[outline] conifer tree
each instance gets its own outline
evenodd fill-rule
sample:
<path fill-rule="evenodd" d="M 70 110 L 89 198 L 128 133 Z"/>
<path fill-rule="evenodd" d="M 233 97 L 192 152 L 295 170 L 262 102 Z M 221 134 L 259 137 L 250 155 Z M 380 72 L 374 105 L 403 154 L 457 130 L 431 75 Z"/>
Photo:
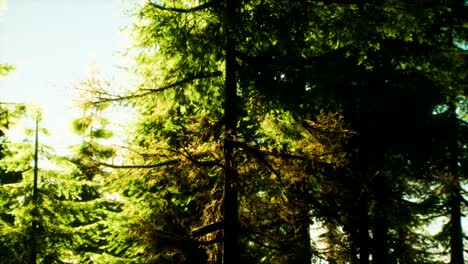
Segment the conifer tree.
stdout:
<path fill-rule="evenodd" d="M 396 1 L 366 3 L 359 1 L 213 1 L 151 1 L 138 7 L 139 18 L 135 24 L 136 72 L 143 82 L 123 96 L 97 89 L 95 103 L 128 102 L 136 108 L 137 120 L 129 141 L 128 155 L 124 164 L 103 164 L 123 171 L 123 194 L 149 211 L 136 205 L 133 211 L 143 220 L 133 222 L 132 237 L 142 243 L 142 254 L 153 261 L 219 262 L 223 255 L 229 261 L 264 261 L 292 263 L 310 263 L 312 257 L 325 257 L 329 260 L 356 263 L 423 263 L 438 262 L 433 252 L 437 247 L 430 236 L 414 232 L 425 225 L 425 217 L 435 210 L 433 182 L 427 181 L 432 153 L 434 110 L 438 105 L 450 104 L 454 98 L 465 95 L 463 63 L 454 59 L 460 51 L 453 46 L 453 34 L 462 35 L 466 7 L 451 1 L 445 3 Z M 323 252 L 313 249 L 307 236 L 312 220 L 323 223 L 328 246 Z M 452 250 L 460 259 L 460 243 L 453 243 Z M 459 228 L 453 228 L 453 236 L 459 238 Z M 219 239 L 224 239 L 224 252 L 220 250 Z M 458 157 L 452 143 L 451 157 Z M 453 205 L 456 219 L 459 205 Z M 460 169 L 452 160 L 452 168 Z M 218 230 L 224 228 L 224 238 Z"/>
<path fill-rule="evenodd" d="M 26 129 L 26 137 L 21 141 L 9 141 L 4 142 L 5 151 L 0 163 L 2 170 L 2 186 L 1 190 L 2 212 L 1 232 L 2 254 L 1 259 L 2 263 L 49 263 L 66 262 L 97 263 L 93 260 L 106 253 L 105 248 L 109 242 L 105 239 L 109 236 L 106 219 L 112 210 L 118 210 L 118 204 L 103 197 L 100 188 L 101 183 L 94 181 L 98 173 L 97 169 L 91 170 L 90 166 L 77 156 L 71 159 L 58 156 L 50 148 L 41 142 L 41 138 L 46 131 L 40 127 L 40 122 L 36 116 L 37 121 L 35 129 Z M 38 132 L 33 143 L 31 139 Z"/>

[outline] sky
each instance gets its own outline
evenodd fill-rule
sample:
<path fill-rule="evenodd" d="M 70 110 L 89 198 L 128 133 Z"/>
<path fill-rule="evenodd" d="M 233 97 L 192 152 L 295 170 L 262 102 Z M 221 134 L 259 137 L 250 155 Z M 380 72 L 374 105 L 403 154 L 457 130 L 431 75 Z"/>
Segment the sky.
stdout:
<path fill-rule="evenodd" d="M 0 79 L 0 101 L 31 103 L 39 105 L 43 111 L 43 118 L 42 126 L 49 130 L 51 134 L 47 143 L 58 148 L 64 148 L 75 140 L 71 131 L 71 120 L 79 115 L 79 109 L 72 106 L 76 104 L 77 87 L 79 83 L 87 78 L 92 70 L 97 68 L 106 76 L 118 79 L 124 75 L 117 66 L 124 66 L 122 55 L 128 45 L 128 40 L 120 30 L 131 23 L 125 11 L 129 8 L 124 6 L 122 0 L 0 0 L 0 63 L 9 63 L 14 65 L 16 69 L 7 76 Z"/>

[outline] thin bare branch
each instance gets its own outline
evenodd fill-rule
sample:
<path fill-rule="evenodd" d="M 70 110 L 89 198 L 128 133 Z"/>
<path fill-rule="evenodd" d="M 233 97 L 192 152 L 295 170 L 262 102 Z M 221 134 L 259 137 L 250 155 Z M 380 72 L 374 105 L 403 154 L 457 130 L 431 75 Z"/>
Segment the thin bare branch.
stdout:
<path fill-rule="evenodd" d="M 139 156 L 146 158 L 150 157 L 153 158 L 169 158 L 169 155 L 167 154 L 161 154 L 160 152 L 156 153 L 142 153 L 133 148 L 129 146 L 125 146 L 121 145 L 113 144 L 112 147 L 123 149 L 133 153 Z M 152 148 L 153 151 L 166 151 L 174 153 L 179 153 L 176 151 L 171 149 L 165 148 Z M 172 154 L 171 157 L 173 156 Z"/>
<path fill-rule="evenodd" d="M 198 159 L 194 156 L 189 153 L 186 149 L 183 149 L 184 153 L 179 153 L 188 159 L 190 161 L 196 165 L 201 166 L 219 166 L 224 168 L 224 166 L 218 161 L 213 160 L 209 161 L 203 161 Z"/>
<path fill-rule="evenodd" d="M 203 4 L 190 8 L 184 8 L 168 7 L 157 4 L 150 1 L 147 3 L 151 6 L 160 10 L 167 11 L 182 13 L 187 13 L 192 12 L 199 11 L 216 6 L 217 5 L 222 1 L 219 0 L 212 0 L 214 1 L 207 2 Z"/>
<path fill-rule="evenodd" d="M 186 78 L 176 82 L 158 88 L 150 89 L 141 89 L 142 92 L 125 96 L 112 95 L 103 91 L 98 91 L 97 101 L 89 102 L 93 105 L 98 105 L 103 103 L 114 102 L 121 102 L 139 98 L 147 96 L 155 93 L 164 91 L 196 80 L 201 79 L 207 78 L 218 77 L 222 75 L 222 71 L 216 71 L 214 72 L 202 73 L 191 76 L 186 77 Z"/>
<path fill-rule="evenodd" d="M 357 134 L 356 132 L 346 129 L 331 129 L 327 128 L 322 125 L 318 124 L 313 121 L 309 120 L 304 120 L 302 123 L 302 125 L 309 133 L 314 134 L 313 132 L 314 130 L 324 134 Z"/>
<path fill-rule="evenodd" d="M 139 165 L 116 165 L 102 162 L 98 162 L 98 166 L 99 165 L 111 168 L 120 169 L 137 169 L 150 168 L 154 168 L 172 165 L 179 163 L 179 160 L 170 160 L 162 162 L 158 163 L 152 164 L 143 165 L 145 164 Z"/>
<path fill-rule="evenodd" d="M 209 78 L 222 76 L 222 72 L 220 71 L 216 71 L 214 72 L 202 73 L 195 75 L 186 77 L 185 79 L 176 82 L 159 88 L 151 89 L 142 89 L 143 91 L 147 91 L 152 93 L 156 92 L 160 92 L 180 85 L 191 82 L 195 80 L 200 79 Z"/>
<path fill-rule="evenodd" d="M 223 229 L 224 223 L 223 225 L 223 221 L 217 221 L 219 222 L 212 223 L 196 229 L 191 232 L 192 233 L 192 237 L 198 237 L 203 236 L 210 233 Z"/>

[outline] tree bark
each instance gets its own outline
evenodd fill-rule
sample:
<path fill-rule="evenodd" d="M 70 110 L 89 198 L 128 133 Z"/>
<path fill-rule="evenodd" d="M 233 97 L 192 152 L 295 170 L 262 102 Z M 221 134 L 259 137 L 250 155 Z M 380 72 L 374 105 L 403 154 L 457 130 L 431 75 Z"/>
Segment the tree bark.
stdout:
<path fill-rule="evenodd" d="M 309 218 L 308 213 L 303 215 L 305 218 L 301 224 L 299 232 L 300 232 L 299 236 L 299 241 L 301 242 L 298 247 L 296 257 L 296 262 L 294 263 L 301 264 L 309 264 L 311 263 L 312 255 L 311 247 L 310 228 L 310 222 Z"/>
<path fill-rule="evenodd" d="M 308 181 L 305 179 L 297 186 L 299 190 L 299 200 L 302 204 L 300 206 L 299 211 L 299 215 L 297 223 L 298 226 L 296 235 L 297 237 L 297 247 L 295 250 L 295 260 L 291 263 L 298 264 L 311 264 L 312 252 L 310 230 L 311 221 L 309 215 L 310 209 L 309 205 L 308 192 Z"/>
<path fill-rule="evenodd" d="M 37 252 L 38 254 L 37 245 L 37 227 L 38 223 L 37 220 L 38 214 L 37 210 L 38 190 L 38 159 L 39 141 L 38 143 L 39 137 L 38 138 L 39 130 L 39 119 L 36 115 L 35 126 L 35 137 L 34 154 L 34 158 L 33 191 L 32 198 L 33 202 L 31 230 L 32 234 L 31 241 L 31 264 L 37 264 Z"/>
<path fill-rule="evenodd" d="M 235 58 L 236 42 L 234 38 L 235 34 L 234 30 L 235 22 L 238 10 L 238 0 L 226 0 L 225 20 L 224 23 L 227 34 L 225 48 L 226 56 L 225 81 L 224 102 L 225 125 L 224 152 L 225 165 L 224 186 L 224 227 L 223 250 L 223 264 L 235 264 L 240 263 L 239 232 L 238 207 L 238 173 L 235 160 L 234 151 L 234 141 L 236 137 L 237 121 L 237 79 L 236 75 L 237 71 Z"/>
<path fill-rule="evenodd" d="M 358 244 L 359 248 L 359 264 L 369 264 L 370 247 L 369 238 L 369 226 L 368 203 L 368 194 L 364 191 L 359 201 L 358 209 L 359 211 L 359 240 Z"/>
<path fill-rule="evenodd" d="M 450 176 L 448 189 L 449 193 L 450 226 L 450 264 L 463 264 L 464 262 L 463 235 L 461 219 L 462 215 L 461 210 L 461 200 L 458 159 L 458 138 L 456 108 L 453 103 L 449 108 L 450 113 L 449 122 L 449 145 L 450 159 L 449 163 L 450 171 Z"/>
<path fill-rule="evenodd" d="M 370 198 L 369 189 L 369 176 L 370 152 L 369 133 L 367 127 L 362 125 L 360 129 L 361 133 L 359 141 L 358 170 L 360 180 L 359 184 L 361 188 L 358 200 L 358 228 L 359 264 L 370 264 L 370 242 L 369 231 L 370 227 L 369 210 L 369 202 Z M 365 116 L 363 113 L 363 106 L 360 105 L 361 110 L 360 116 Z"/>
<path fill-rule="evenodd" d="M 385 175 L 381 174 L 376 176 L 374 188 L 375 196 L 374 218 L 373 245 L 374 251 L 373 258 L 373 263 L 384 264 L 389 263 L 388 234 L 387 212 L 386 212 L 389 205 L 386 201 L 388 199 L 386 189 Z"/>

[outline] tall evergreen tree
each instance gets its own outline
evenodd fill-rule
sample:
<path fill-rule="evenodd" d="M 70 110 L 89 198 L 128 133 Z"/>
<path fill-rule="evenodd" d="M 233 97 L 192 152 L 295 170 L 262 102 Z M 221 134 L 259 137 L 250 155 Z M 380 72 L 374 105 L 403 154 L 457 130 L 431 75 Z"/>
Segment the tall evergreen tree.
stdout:
<path fill-rule="evenodd" d="M 27 130 L 23 141 L 6 141 L 4 154 L 0 162 L 2 173 L 1 199 L 2 203 L 1 240 L 1 263 L 61 263 L 66 262 L 95 263 L 97 257 L 106 253 L 105 248 L 109 242 L 104 238 L 109 237 L 106 218 L 112 211 L 118 210 L 118 204 L 102 197 L 100 184 L 92 180 L 97 177 L 98 171 L 94 170 L 80 158 L 68 159 L 57 155 L 47 146 L 40 141 L 46 131 L 40 127 L 39 117 L 32 117 L 36 119 L 36 128 Z"/>
<path fill-rule="evenodd" d="M 126 195 L 141 203 L 151 205 L 152 211 L 141 213 L 145 228 L 135 227 L 151 235 L 136 232 L 146 245 L 144 253 L 155 261 L 203 261 L 203 244 L 210 244 L 207 259 L 219 262 L 218 230 L 220 219 L 224 230 L 224 257 L 228 261 L 244 260 L 310 263 L 311 246 L 307 245 L 307 231 L 311 223 L 310 215 L 324 223 L 329 244 L 339 243 L 341 259 L 328 248 L 326 254 L 329 260 L 357 263 L 424 263 L 436 261 L 431 252 L 437 245 L 428 243 L 431 238 L 414 232 L 424 224 L 424 214 L 430 214 L 434 208 L 431 182 L 425 181 L 432 154 L 433 109 L 438 105 L 451 104 L 456 97 L 465 95 L 466 74 L 460 61 L 454 60 L 460 52 L 453 45 L 453 37 L 462 34 L 466 8 L 458 2 L 437 3 L 430 1 L 389 1 L 366 3 L 359 1 L 216 1 L 175 1 L 149 2 L 141 6 L 134 31 L 136 38 L 136 72 L 143 81 L 134 91 L 120 96 L 97 90 L 97 103 L 130 101 L 134 104 L 139 118 L 130 141 L 131 146 L 126 164 L 111 167 L 126 169 L 138 169 L 123 190 Z M 460 229 L 453 225 L 453 263 L 460 263 Z M 324 113 L 338 113 L 344 117 L 336 124 L 320 116 Z M 460 219 L 459 205 L 453 203 L 453 218 Z M 320 147 L 342 153 L 329 155 Z M 303 246 L 287 240 L 287 236 L 296 238 Z M 449 157 L 457 157 L 453 142 Z M 273 253 L 285 254 L 284 258 L 272 258 Z M 221 217 L 214 209 L 222 210 L 226 213 Z M 334 138 L 342 144 L 329 144 Z M 427 199 L 413 201 L 416 195 Z M 451 167 L 459 169 L 452 158 Z M 222 181 L 224 196 L 219 192 Z M 264 122 L 269 116 L 274 122 Z"/>

